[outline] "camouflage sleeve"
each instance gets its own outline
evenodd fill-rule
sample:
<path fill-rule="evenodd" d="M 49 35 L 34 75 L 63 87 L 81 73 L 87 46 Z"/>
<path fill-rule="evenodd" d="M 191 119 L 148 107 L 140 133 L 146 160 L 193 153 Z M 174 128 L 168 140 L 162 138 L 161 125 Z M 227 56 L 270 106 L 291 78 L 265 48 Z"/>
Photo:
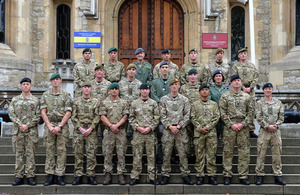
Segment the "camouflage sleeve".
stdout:
<path fill-rule="evenodd" d="M 210 121 L 206 126 L 209 130 L 211 130 L 215 129 L 216 126 L 219 121 L 220 117 L 220 114 L 217 103 L 215 103 L 213 107 L 213 117 Z"/>
<path fill-rule="evenodd" d="M 264 119 L 262 104 L 259 100 L 256 104 L 256 118 L 258 122 L 261 127 L 261 128 L 266 129 L 268 128 L 269 124 L 268 125 Z"/>
<path fill-rule="evenodd" d="M 220 100 L 219 102 L 219 106 L 220 110 L 221 118 L 225 125 L 229 128 L 231 128 L 232 123 L 233 124 L 227 112 L 228 107 L 228 103 L 227 100 L 224 95 L 222 95 Z"/>
<path fill-rule="evenodd" d="M 40 103 L 38 99 L 37 100 L 35 110 L 34 116 L 31 120 L 27 125 L 28 125 L 28 129 L 29 128 L 37 126 L 38 123 L 40 119 Z"/>
<path fill-rule="evenodd" d="M 65 111 L 72 111 L 72 99 L 69 93 L 66 93 L 65 98 Z"/>
<path fill-rule="evenodd" d="M 154 132 L 154 129 L 158 126 L 160 117 L 159 110 L 157 103 L 155 101 L 153 109 L 153 114 L 152 125 L 151 123 L 150 127 Z"/>
<path fill-rule="evenodd" d="M 231 74 L 231 76 L 230 77 L 237 74 L 237 68 L 235 63 L 232 67 Z"/>
<path fill-rule="evenodd" d="M 202 83 L 208 84 L 209 82 L 210 75 L 210 71 L 208 67 L 208 66 L 205 65 L 204 76 L 203 74 L 203 79 Z"/>
<path fill-rule="evenodd" d="M 47 105 L 45 99 L 45 93 L 44 93 L 41 98 L 40 101 L 40 110 L 45 109 L 43 108 L 47 108 Z"/>
<path fill-rule="evenodd" d="M 78 67 L 78 65 L 75 65 L 73 73 L 74 77 L 74 80 L 77 85 L 80 86 L 82 85 L 82 82 L 80 78 Z"/>
<path fill-rule="evenodd" d="M 180 81 L 181 85 L 183 85 L 187 83 L 186 79 L 185 66 L 184 64 L 180 71 Z"/>
<path fill-rule="evenodd" d="M 243 126 L 248 126 L 251 122 L 252 124 L 253 117 L 255 110 L 254 105 L 255 107 L 254 100 L 253 102 L 250 96 L 248 96 L 247 101 L 248 101 L 247 106 L 248 104 L 248 107 L 246 111 L 247 113 L 246 112 L 246 116 L 245 118 L 243 123 L 242 121 Z"/>
<path fill-rule="evenodd" d="M 148 79 L 147 77 L 147 82 L 150 86 L 151 84 L 153 79 L 152 70 L 153 72 L 152 68 L 149 70 Z M 152 65 L 150 66 L 152 67 Z"/>
<path fill-rule="evenodd" d="M 198 110 L 196 103 L 194 102 L 191 107 L 191 121 L 194 126 L 195 126 L 195 130 L 197 130 L 202 129 L 202 125 L 200 123 L 197 116 L 197 108 Z"/>
<path fill-rule="evenodd" d="M 91 126 L 92 129 L 96 129 L 95 128 L 100 121 L 100 115 L 98 115 L 100 106 L 100 100 L 98 100 L 96 104 L 95 111 L 94 112 L 94 116 Z"/>
<path fill-rule="evenodd" d="M 17 126 L 23 125 L 22 124 L 22 123 L 17 116 L 14 109 L 15 99 L 13 98 L 9 106 L 9 116 L 10 118 L 13 123 L 17 124 Z"/>
<path fill-rule="evenodd" d="M 175 78 L 179 79 L 180 75 L 179 69 L 177 65 L 176 66 L 175 70 L 176 68 L 176 70 L 174 74 Z"/>
<path fill-rule="evenodd" d="M 104 101 L 102 101 L 99 109 L 99 113 L 100 117 L 102 115 L 107 115 L 107 111 L 105 106 L 106 104 L 106 102 Z"/>
<path fill-rule="evenodd" d="M 130 124 L 134 130 L 138 127 L 138 122 L 137 124 L 135 110 L 136 104 L 133 102 L 130 107 L 129 118 L 129 120 L 128 118 Z"/>
<path fill-rule="evenodd" d="M 254 89 L 258 80 L 259 74 L 258 70 L 255 66 L 256 65 L 252 65 L 254 66 L 254 70 L 253 78 L 251 82 L 250 87 Z"/>
<path fill-rule="evenodd" d="M 72 114 L 71 119 L 75 130 L 79 128 L 80 127 L 80 123 L 77 117 L 78 117 L 77 101 L 74 101 L 74 103 L 72 107 L 73 107 L 72 110 Z"/>
<path fill-rule="evenodd" d="M 127 102 L 127 101 L 124 100 L 124 106 L 122 114 L 122 118 L 124 115 L 129 115 L 129 106 Z"/>
<path fill-rule="evenodd" d="M 122 80 L 122 78 L 126 78 L 126 73 L 124 64 L 122 64 L 121 73 L 120 72 L 121 77 L 120 80 Z"/>
<path fill-rule="evenodd" d="M 183 120 L 180 121 L 179 124 L 183 129 L 189 122 L 190 118 L 190 113 L 191 107 L 189 102 L 187 98 L 186 98 L 184 102 L 184 108 L 183 113 L 184 117 Z"/>
<path fill-rule="evenodd" d="M 153 79 L 159 78 L 159 68 L 158 63 L 153 70 Z"/>
<path fill-rule="evenodd" d="M 151 94 L 150 94 L 152 99 L 156 101 L 158 104 L 160 101 L 160 100 L 157 95 L 156 86 L 156 85 L 153 81 L 151 88 Z"/>
<path fill-rule="evenodd" d="M 278 120 L 276 121 L 276 125 L 280 126 L 284 121 L 284 106 L 279 100 L 280 108 L 278 115 Z"/>
<path fill-rule="evenodd" d="M 168 119 L 166 105 L 166 100 L 165 102 L 164 98 L 162 98 L 159 104 L 160 116 L 161 121 L 164 127 L 166 128 L 171 125 L 172 125 Z"/>

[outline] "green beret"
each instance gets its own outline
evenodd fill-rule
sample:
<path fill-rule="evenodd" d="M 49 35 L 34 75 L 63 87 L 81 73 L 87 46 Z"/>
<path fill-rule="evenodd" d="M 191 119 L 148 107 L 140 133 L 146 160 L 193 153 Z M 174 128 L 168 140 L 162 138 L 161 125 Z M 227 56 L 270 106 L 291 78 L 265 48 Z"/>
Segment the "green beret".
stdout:
<path fill-rule="evenodd" d="M 195 69 L 191 69 L 188 71 L 188 75 L 194 74 L 198 74 L 197 70 Z"/>
<path fill-rule="evenodd" d="M 118 49 L 116 47 L 112 47 L 108 50 L 108 54 L 109 53 L 113 51 L 118 52 Z"/>
<path fill-rule="evenodd" d="M 174 78 L 169 81 L 169 86 L 170 86 L 175 83 L 180 81 L 176 78 Z"/>
<path fill-rule="evenodd" d="M 119 84 L 115 82 L 113 83 L 111 83 L 109 87 L 109 89 L 119 89 Z"/>
<path fill-rule="evenodd" d="M 89 48 L 85 48 L 82 52 L 83 55 L 85 52 L 89 52 L 92 53 L 91 49 Z"/>
<path fill-rule="evenodd" d="M 80 86 L 82 87 L 86 86 L 90 86 L 91 88 L 91 82 L 87 81 L 83 82 L 84 83 Z"/>
<path fill-rule="evenodd" d="M 191 52 L 194 52 L 198 53 L 196 48 L 193 48 L 193 49 L 189 51 L 189 55 Z"/>
<path fill-rule="evenodd" d="M 99 65 L 98 63 L 95 68 L 95 70 L 102 69 L 100 70 L 104 70 L 104 64 Z"/>
<path fill-rule="evenodd" d="M 131 68 L 137 69 L 136 68 L 135 64 L 132 63 L 128 65 L 126 69 L 127 70 L 129 70 Z"/>
<path fill-rule="evenodd" d="M 208 88 L 209 90 L 209 86 L 206 84 L 201 84 L 199 88 L 199 92 L 200 91 L 204 88 Z"/>
<path fill-rule="evenodd" d="M 242 49 L 238 50 L 238 54 L 242 52 L 248 52 L 248 48 L 246 47 L 244 48 L 240 48 Z"/>
<path fill-rule="evenodd" d="M 53 73 L 50 78 L 50 81 L 56 78 L 60 78 L 61 80 L 61 75 L 58 73 Z"/>
<path fill-rule="evenodd" d="M 216 55 L 220 52 L 223 52 L 224 54 L 224 49 L 223 48 L 219 48 L 215 51 L 215 55 Z"/>

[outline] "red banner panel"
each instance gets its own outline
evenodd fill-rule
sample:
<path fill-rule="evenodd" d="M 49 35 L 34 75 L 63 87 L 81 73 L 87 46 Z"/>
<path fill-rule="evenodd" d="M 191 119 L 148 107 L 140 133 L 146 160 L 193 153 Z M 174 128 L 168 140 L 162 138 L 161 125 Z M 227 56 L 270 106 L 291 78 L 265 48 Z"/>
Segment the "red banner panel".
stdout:
<path fill-rule="evenodd" d="M 228 48 L 228 33 L 202 33 L 202 48 Z"/>

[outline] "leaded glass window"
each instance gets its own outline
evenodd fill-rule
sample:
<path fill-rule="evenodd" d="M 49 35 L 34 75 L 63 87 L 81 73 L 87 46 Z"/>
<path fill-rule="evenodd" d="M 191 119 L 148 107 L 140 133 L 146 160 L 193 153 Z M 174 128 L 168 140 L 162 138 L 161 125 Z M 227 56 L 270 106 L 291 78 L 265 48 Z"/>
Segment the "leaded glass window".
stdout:
<path fill-rule="evenodd" d="M 236 6 L 232 8 L 231 13 L 231 60 L 233 61 L 238 60 L 238 50 L 241 48 L 245 47 L 245 11 L 242 7 L 238 6 Z"/>
<path fill-rule="evenodd" d="M 57 7 L 57 22 L 56 41 L 56 58 L 59 59 L 70 59 L 70 7 L 66 5 L 62 4 Z"/>

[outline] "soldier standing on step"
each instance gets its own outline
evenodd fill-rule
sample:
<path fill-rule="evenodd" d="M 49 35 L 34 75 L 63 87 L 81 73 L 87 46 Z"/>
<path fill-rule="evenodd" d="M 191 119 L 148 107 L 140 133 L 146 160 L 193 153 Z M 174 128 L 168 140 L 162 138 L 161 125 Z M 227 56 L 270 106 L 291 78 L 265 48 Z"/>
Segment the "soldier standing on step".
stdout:
<path fill-rule="evenodd" d="M 171 61 L 171 51 L 169 49 L 165 49 L 161 51 L 161 54 L 162 62 L 159 63 L 155 65 L 155 68 L 153 70 L 153 79 L 156 79 L 160 77 L 161 75 L 160 66 L 165 60 L 168 64 L 170 69 L 169 74 L 170 77 L 173 78 L 179 78 L 179 70 L 178 65 L 177 65 Z"/>
<path fill-rule="evenodd" d="M 113 170 L 113 166 L 112 161 L 113 153 L 115 146 L 118 159 L 117 171 L 118 177 L 118 181 L 121 186 L 126 184 L 124 176 L 124 173 L 126 173 L 125 164 L 125 157 L 127 146 L 126 129 L 126 125 L 123 124 L 128 120 L 129 110 L 127 101 L 119 98 L 119 92 L 120 92 L 118 83 L 112 83 L 109 87 L 110 96 L 108 97 L 102 102 L 100 110 L 101 119 L 105 126 L 102 145 L 103 146 L 104 164 L 105 179 L 104 180 L 103 185 L 107 185 L 111 183 L 111 174 Z"/>
<path fill-rule="evenodd" d="M 125 67 L 123 63 L 117 60 L 118 53 L 118 49 L 115 47 L 111 47 L 108 51 L 109 57 L 109 61 L 104 63 L 104 71 L 106 72 L 105 77 L 105 79 L 111 82 L 111 83 L 116 82 L 118 83 L 123 77 L 124 79 L 126 74 L 125 71 Z"/>
<path fill-rule="evenodd" d="M 82 96 L 75 99 L 73 104 L 72 121 L 74 126 L 73 139 L 73 147 L 75 156 L 75 160 L 74 169 L 75 178 L 72 185 L 77 185 L 82 184 L 83 169 L 83 165 L 84 147 L 86 154 L 87 159 L 86 166 L 86 173 L 88 180 L 88 184 L 97 185 L 95 178 L 96 156 L 98 146 L 97 131 L 96 127 L 100 120 L 99 112 L 100 104 L 99 100 L 91 96 L 91 92 L 92 90 L 90 82 L 84 82 L 81 88 L 82 92 Z"/>
<path fill-rule="evenodd" d="M 67 149 L 67 145 L 69 138 L 69 128 L 67 123 L 69 118 L 71 117 L 72 109 L 72 100 L 70 94 L 64 90 L 60 86 L 62 81 L 61 77 L 59 73 L 53 73 L 50 79 L 52 87 L 51 89 L 43 93 L 40 103 L 41 115 L 45 123 L 44 140 L 44 144 L 46 148 L 46 154 L 45 171 L 48 175 L 47 181 L 43 184 L 46 186 L 54 184 L 54 175 L 57 175 L 57 185 L 66 185 L 62 178 L 65 174 L 66 165 Z M 57 158 L 56 160 L 55 153 L 57 151 Z"/>
<path fill-rule="evenodd" d="M 274 90 L 272 83 L 267 83 L 262 87 L 264 94 L 264 98 L 258 101 L 256 105 L 256 117 L 260 126 L 260 131 L 259 136 L 257 142 L 257 157 L 256 172 L 257 178 L 256 185 L 260 185 L 263 184 L 264 170 L 265 161 L 265 157 L 269 144 L 270 144 L 272 155 L 272 162 L 273 174 L 275 177 L 275 184 L 282 185 L 286 185 L 286 182 L 282 178 L 282 168 L 281 159 L 282 145 L 280 127 L 284 120 L 284 107 L 280 100 L 272 98 L 272 94 Z"/>
<path fill-rule="evenodd" d="M 137 60 L 137 61 L 133 63 L 136 65 L 137 74 L 135 75 L 136 79 L 140 80 L 141 82 L 142 83 L 146 83 L 151 84 L 152 80 L 153 80 L 152 69 L 152 65 L 144 60 L 145 55 L 146 55 L 144 50 L 143 48 L 139 48 L 137 49 L 136 49 L 135 53 Z"/>
<path fill-rule="evenodd" d="M 20 81 L 22 93 L 20 95 L 13 98 L 9 107 L 9 116 L 13 123 L 13 134 L 12 141 L 14 150 L 16 154 L 16 159 L 15 174 L 16 180 L 11 184 L 14 186 L 23 184 L 24 170 L 25 168 L 25 174 L 27 178 L 27 185 L 36 185 L 35 178 L 35 151 L 37 146 L 38 140 L 38 132 L 37 125 L 40 118 L 40 107 L 38 98 L 33 96 L 30 91 L 32 86 L 31 83 L 31 79 L 25 77 Z M 26 155 L 26 165 L 24 165 L 24 158 Z"/>

